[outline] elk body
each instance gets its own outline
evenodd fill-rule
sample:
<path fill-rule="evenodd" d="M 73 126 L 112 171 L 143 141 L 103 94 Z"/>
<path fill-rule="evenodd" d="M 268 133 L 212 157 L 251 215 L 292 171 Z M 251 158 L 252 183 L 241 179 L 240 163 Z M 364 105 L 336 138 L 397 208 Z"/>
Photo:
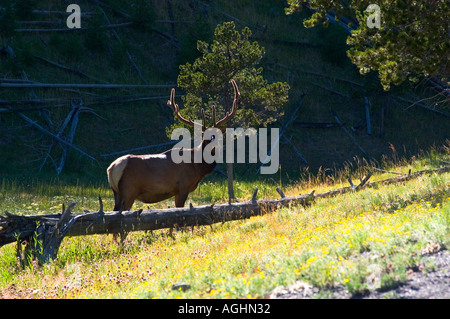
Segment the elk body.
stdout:
<path fill-rule="evenodd" d="M 115 200 L 114 211 L 125 210 L 130 210 L 136 199 L 145 203 L 155 203 L 175 196 L 175 207 L 183 207 L 190 192 L 194 191 L 202 179 L 214 170 L 217 163 L 207 163 L 203 161 L 199 163 L 194 163 L 194 151 L 199 148 L 204 148 L 210 141 L 203 138 L 201 144 L 192 149 L 184 149 L 182 151 L 191 153 L 191 163 L 173 163 L 171 153 L 178 150 L 172 149 L 160 154 L 136 155 L 127 155 L 120 157 L 111 163 L 107 170 L 108 181 L 113 191 Z M 224 118 L 215 122 L 215 106 L 212 107 L 213 126 L 225 131 L 224 124 L 232 118 L 236 111 L 239 94 L 238 88 L 234 80 L 232 80 L 235 95 L 231 112 L 227 112 Z M 180 115 L 178 104 L 174 102 L 175 89 L 172 89 L 170 99 L 168 103 L 172 108 L 177 118 L 182 122 L 192 126 L 196 124 L 190 119 L 186 119 Z M 207 130 L 204 110 L 202 108 L 203 131 Z"/>

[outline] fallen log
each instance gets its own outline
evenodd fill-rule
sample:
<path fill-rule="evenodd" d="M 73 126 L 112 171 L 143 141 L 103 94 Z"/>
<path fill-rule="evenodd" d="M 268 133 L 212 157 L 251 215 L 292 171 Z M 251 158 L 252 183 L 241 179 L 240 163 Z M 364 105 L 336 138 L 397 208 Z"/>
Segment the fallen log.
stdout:
<path fill-rule="evenodd" d="M 66 127 L 72 119 L 76 111 L 78 114 L 79 109 L 76 105 L 72 105 L 72 109 L 67 116 L 56 135 L 60 139 Z M 40 171 L 41 171 L 46 162 L 49 157 L 55 143 L 55 140 L 52 140 L 52 142 L 49 147 L 46 155 L 40 167 Z M 72 140 L 68 142 L 72 144 Z"/>
<path fill-rule="evenodd" d="M 102 82 L 106 84 L 108 84 L 107 82 L 97 79 L 86 74 L 80 71 L 66 66 L 61 64 L 62 63 L 55 62 L 40 56 L 35 55 L 31 55 L 36 59 L 39 60 L 58 68 L 73 74 L 96 81 Z"/>
<path fill-rule="evenodd" d="M 442 115 L 446 117 L 450 117 L 450 113 L 440 110 L 439 110 L 420 101 L 415 101 L 405 98 L 398 96 L 395 98 L 403 102 L 410 103 L 412 103 L 406 108 L 409 108 L 415 105 L 419 106 L 425 109 L 438 114 Z"/>
<path fill-rule="evenodd" d="M 340 127 L 343 125 L 345 125 L 345 123 L 340 123 L 342 124 L 331 122 L 299 122 L 295 121 L 294 124 L 302 128 L 329 128 Z"/>
<path fill-rule="evenodd" d="M 290 138 L 289 140 L 285 135 L 283 135 L 283 139 L 289 144 L 291 145 L 294 151 L 301 160 L 307 165 L 309 165 L 307 161 L 297 148 L 292 142 Z"/>
<path fill-rule="evenodd" d="M 295 119 L 296 115 L 302 104 L 305 96 L 303 93 L 298 104 L 294 111 L 292 112 L 290 116 L 284 124 L 277 139 L 273 145 L 272 145 L 268 155 L 266 157 L 259 168 L 258 167 L 257 173 L 259 173 L 259 172 L 263 166 L 268 160 L 270 156 L 270 155 L 275 148 L 279 147 L 279 141 L 280 139 L 283 135 L 288 127 L 292 122 Z"/>
<path fill-rule="evenodd" d="M 68 143 L 73 145 L 73 141 L 75 136 L 76 129 L 79 121 L 79 115 L 82 108 L 83 103 L 81 99 L 78 104 L 74 102 L 72 102 L 72 106 L 73 114 L 71 118 L 69 119 L 72 121 L 71 126 L 69 132 L 67 136 L 67 141 Z M 63 149 L 59 165 L 56 169 L 58 176 L 61 172 L 64 167 L 67 156 L 68 151 L 68 147 L 66 145 Z"/>
<path fill-rule="evenodd" d="M 337 116 L 335 112 L 333 110 L 333 114 L 337 124 L 339 125 L 350 138 L 353 142 L 360 150 L 365 156 L 370 158 L 370 156 L 368 154 L 356 140 L 350 133 L 343 125 L 339 118 Z"/>
<path fill-rule="evenodd" d="M 292 67 L 283 64 L 277 63 L 270 63 L 273 65 L 281 68 L 290 70 L 298 73 L 302 73 L 330 79 L 334 81 L 339 81 L 344 82 L 361 87 L 363 87 L 362 83 L 355 82 L 347 79 L 339 78 L 326 74 L 321 73 L 313 71 L 305 70 Z"/>
<path fill-rule="evenodd" d="M 134 61 L 128 50 L 129 49 L 126 49 L 125 52 L 130 63 L 137 73 L 143 82 L 147 85 L 149 84 L 142 74 L 140 70 Z M 105 12 L 99 4 L 98 3 L 98 8 L 103 15 L 106 21 L 108 26 L 112 26 L 112 25 L 108 17 Z M 111 30 L 116 40 L 120 43 L 122 43 L 117 32 L 116 32 L 113 27 Z"/>
<path fill-rule="evenodd" d="M 251 201 L 229 204 L 194 206 L 180 208 L 152 209 L 132 211 L 118 211 L 104 212 L 101 198 L 99 198 L 100 207 L 98 211 L 79 214 L 71 214 L 69 218 L 62 213 L 58 214 L 36 215 L 16 215 L 5 211 L 5 216 L 0 216 L 0 247 L 9 243 L 26 240 L 35 235 L 36 224 L 52 227 L 59 227 L 66 222 L 72 221 L 71 227 L 66 232 L 66 236 L 80 236 L 96 234 L 110 234 L 122 232 L 149 230 L 155 230 L 176 227 L 199 226 L 248 218 L 289 204 L 301 204 L 305 205 L 313 199 L 309 194 L 292 197 L 284 197 L 278 200 L 256 200 L 256 193 Z M 71 202 L 68 206 L 75 206 Z"/>
<path fill-rule="evenodd" d="M 95 158 L 88 154 L 83 151 L 76 146 L 57 136 L 45 129 L 40 125 L 23 114 L 19 113 L 17 114 L 27 122 L 36 128 L 40 131 L 50 136 L 54 139 L 62 144 L 75 150 L 81 154 L 96 162 L 98 161 Z"/>
<path fill-rule="evenodd" d="M 24 33 L 29 32 L 63 32 L 63 33 L 76 31 L 76 32 L 89 30 L 87 29 L 89 28 L 63 28 L 47 29 L 37 28 L 31 29 L 20 28 L 13 30 L 16 32 L 20 32 Z M 101 26 L 100 29 L 111 29 L 130 26 L 134 24 L 134 22 L 123 22 L 125 23 L 116 24 L 112 24 L 104 26 Z"/>
<path fill-rule="evenodd" d="M 172 88 L 176 86 L 172 84 L 154 85 L 141 85 L 119 84 L 84 84 L 52 83 L 27 82 L 23 83 L 8 83 L 0 82 L 0 88 L 61 88 L 81 88 L 104 89 L 117 89 L 144 88 L 148 89 L 167 88 Z"/>
<path fill-rule="evenodd" d="M 49 99 L 29 100 L 0 100 L 0 106 L 8 106 L 8 108 L 0 108 L 0 113 L 13 113 L 22 112 L 39 111 L 43 109 L 62 108 L 67 106 L 67 101 L 69 101 L 73 98 L 47 98 Z M 124 96 L 103 97 L 90 99 L 83 105 L 88 106 L 104 105 L 113 104 L 120 104 L 143 101 L 156 100 L 162 100 L 167 99 L 167 96 L 157 96 L 135 95 L 122 95 Z M 18 105 L 36 105 L 38 106 L 24 107 L 16 107 L 12 108 L 9 106 L 16 106 Z M 175 99 L 184 95 L 175 95 Z M 59 102 L 61 103 L 52 105 L 49 103 L 56 103 Z"/>
<path fill-rule="evenodd" d="M 18 242 L 18 247 L 22 247 L 22 242 L 26 243 L 28 251 L 33 251 L 33 255 L 42 263 L 46 263 L 52 259 L 56 259 L 58 250 L 64 236 L 80 236 L 96 234 L 112 234 L 135 231 L 144 231 L 178 227 L 198 226 L 209 225 L 248 218 L 275 210 L 281 205 L 286 205 L 295 203 L 305 205 L 314 198 L 309 194 L 292 197 L 285 197 L 280 200 L 256 200 L 256 189 L 253 198 L 249 201 L 240 203 L 213 205 L 206 205 L 195 207 L 172 208 L 152 210 L 122 211 L 103 212 L 103 204 L 99 197 L 100 208 L 97 212 L 80 214 L 70 214 L 76 203 L 72 201 L 65 210 L 63 205 L 63 213 L 48 215 L 17 215 L 5 212 L 5 216 L 0 216 L 0 247 L 9 243 Z"/>
<path fill-rule="evenodd" d="M 179 142 L 179 140 L 171 140 L 171 141 L 158 144 L 149 145 L 135 148 L 121 151 L 118 151 L 110 153 L 105 154 L 101 154 L 102 157 L 115 156 L 119 155 L 128 154 L 135 152 L 138 152 L 154 148 L 158 148 L 160 147 L 173 145 Z"/>
<path fill-rule="evenodd" d="M 249 218 L 253 216 L 265 214 L 283 206 L 294 205 L 310 205 L 318 198 L 331 197 L 348 192 L 361 190 L 366 187 L 370 187 L 376 184 L 402 182 L 427 173 L 442 173 L 450 171 L 450 166 L 425 170 L 402 176 L 370 183 L 367 182 L 372 175 L 370 171 L 358 186 L 349 186 L 323 193 L 315 194 L 314 190 L 309 194 L 294 196 L 285 196 L 281 189 L 276 190 L 281 194 L 282 199 L 256 200 L 257 188 L 250 200 L 245 202 L 214 205 L 192 206 L 180 208 L 154 209 L 131 211 L 120 211 L 104 212 L 101 199 L 99 196 L 99 210 L 95 212 L 90 212 L 79 214 L 72 214 L 72 210 L 76 203 L 69 203 L 68 208 L 59 214 L 37 215 L 18 215 L 5 212 L 4 216 L 0 215 L 0 247 L 7 244 L 16 242 L 21 248 L 22 242 L 26 242 L 28 249 L 32 251 L 42 264 L 56 258 L 59 247 L 64 236 L 80 236 L 96 234 L 110 234 L 134 231 L 151 230 L 180 227 L 210 225 Z"/>
<path fill-rule="evenodd" d="M 33 14 L 44 15 L 60 15 L 67 16 L 67 12 L 65 11 L 60 11 L 52 10 L 54 11 L 42 10 L 32 10 Z M 91 16 L 97 14 L 94 12 L 80 12 L 80 16 L 90 17 Z"/>

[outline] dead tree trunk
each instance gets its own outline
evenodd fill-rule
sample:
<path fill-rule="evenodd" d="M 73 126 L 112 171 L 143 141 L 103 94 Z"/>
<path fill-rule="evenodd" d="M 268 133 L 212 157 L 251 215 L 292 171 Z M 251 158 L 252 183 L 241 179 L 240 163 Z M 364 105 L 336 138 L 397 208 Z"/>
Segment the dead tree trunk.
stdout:
<path fill-rule="evenodd" d="M 227 176 L 228 194 L 228 203 L 231 204 L 231 202 L 236 200 L 235 198 L 233 180 L 234 180 L 233 167 L 233 163 L 227 163 Z"/>
<path fill-rule="evenodd" d="M 117 212 L 104 212 L 101 198 L 99 198 L 99 210 L 96 212 L 80 214 L 72 214 L 72 210 L 75 205 L 73 201 L 61 214 L 41 215 L 17 215 L 5 212 L 5 216 L 0 215 L 0 247 L 7 244 L 16 242 L 21 248 L 22 242 L 26 242 L 28 249 L 34 250 L 35 255 L 42 264 L 56 258 L 61 242 L 65 236 L 79 236 L 97 234 L 105 234 L 179 227 L 208 225 L 249 218 L 256 215 L 261 215 L 275 210 L 282 206 L 294 204 L 309 205 L 317 198 L 331 197 L 348 192 L 357 191 L 367 186 L 383 183 L 403 182 L 426 173 L 441 173 L 450 171 L 450 165 L 442 168 L 420 171 L 415 173 L 371 183 L 366 183 L 373 173 L 369 172 L 359 185 L 346 187 L 324 193 L 316 194 L 312 193 L 290 197 L 284 195 L 282 191 L 278 190 L 282 198 L 270 200 L 256 200 L 257 188 L 251 200 L 239 203 L 214 205 L 192 206 L 181 208 L 155 209 Z"/>

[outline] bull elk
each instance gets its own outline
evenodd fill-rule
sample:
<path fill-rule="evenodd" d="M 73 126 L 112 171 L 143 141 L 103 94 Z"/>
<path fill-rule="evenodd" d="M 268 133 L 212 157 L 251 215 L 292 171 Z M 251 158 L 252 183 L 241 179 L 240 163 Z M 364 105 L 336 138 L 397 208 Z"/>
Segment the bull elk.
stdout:
<path fill-rule="evenodd" d="M 130 210 L 136 199 L 145 203 L 155 203 L 175 196 L 175 207 L 183 207 L 190 192 L 194 191 L 201 180 L 215 169 L 217 162 L 207 163 L 203 161 L 195 164 L 193 158 L 195 149 L 203 148 L 212 140 L 205 140 L 202 134 L 202 143 L 195 148 L 182 150 L 191 153 L 191 163 L 173 163 L 171 153 L 178 150 L 172 149 L 159 154 L 137 155 L 126 155 L 118 158 L 107 168 L 108 181 L 114 193 L 114 211 Z M 235 115 L 239 96 L 238 88 L 234 80 L 231 80 L 234 90 L 234 99 L 231 112 L 227 112 L 224 118 L 216 122 L 215 106 L 212 107 L 212 113 L 213 127 L 219 128 L 223 132 L 227 129 L 223 126 Z M 179 106 L 174 102 L 175 89 L 172 89 L 168 105 L 171 106 L 177 118 L 182 122 L 191 126 L 196 125 L 190 118 L 186 119 L 179 112 Z M 207 129 L 204 110 L 202 108 L 203 132 Z"/>

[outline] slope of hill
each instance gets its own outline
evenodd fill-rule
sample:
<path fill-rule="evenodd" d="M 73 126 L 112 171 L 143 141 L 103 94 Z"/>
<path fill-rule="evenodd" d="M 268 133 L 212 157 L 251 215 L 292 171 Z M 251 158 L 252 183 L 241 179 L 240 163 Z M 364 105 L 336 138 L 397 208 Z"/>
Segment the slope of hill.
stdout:
<path fill-rule="evenodd" d="M 319 198 L 309 205 L 292 205 L 246 219 L 177 230 L 169 237 L 167 230 L 130 232 L 121 246 L 108 235 L 65 237 L 58 252 L 58 258 L 40 267 L 28 249 L 16 249 L 16 242 L 0 247 L 0 298 L 132 298 L 233 299 L 279 297 L 348 298 L 352 297 L 401 298 L 412 282 L 415 287 L 426 288 L 405 295 L 414 298 L 446 298 L 449 286 L 433 285 L 435 279 L 448 280 L 448 265 L 432 262 L 448 253 L 450 237 L 450 173 L 443 170 L 438 175 L 436 171 L 415 177 L 398 183 L 386 183 L 386 173 L 375 172 L 367 186 L 335 197 Z M 113 205 L 112 196 L 104 196 L 110 191 L 105 187 L 94 187 L 62 185 L 35 180 L 32 185 L 16 182 L 0 184 L 0 211 L 6 210 L 18 214 L 60 213 L 62 202 L 77 201 L 74 213 L 98 208 L 98 194 L 102 194 L 106 211 Z M 205 183 L 191 195 L 190 200 L 194 205 L 211 203 L 210 194 L 220 203 L 226 202 L 225 183 Z M 430 156 L 394 167 L 395 171 L 407 174 L 409 170 L 434 167 Z M 274 190 L 274 185 L 256 181 L 239 187 L 245 194 L 239 200 L 250 199 L 254 188 Z M 342 182 L 310 185 L 317 194 L 325 190 L 342 188 Z M 287 196 L 306 193 L 307 189 L 298 184 L 296 188 L 284 188 Z M 430 282 L 417 282 L 428 272 Z M 273 198 L 276 194 L 261 194 L 261 198 Z M 140 203 L 136 203 L 136 208 L 146 207 Z M 166 311 L 173 311 L 174 307 L 168 307 Z M 159 207 L 169 203 L 157 203 Z"/>

